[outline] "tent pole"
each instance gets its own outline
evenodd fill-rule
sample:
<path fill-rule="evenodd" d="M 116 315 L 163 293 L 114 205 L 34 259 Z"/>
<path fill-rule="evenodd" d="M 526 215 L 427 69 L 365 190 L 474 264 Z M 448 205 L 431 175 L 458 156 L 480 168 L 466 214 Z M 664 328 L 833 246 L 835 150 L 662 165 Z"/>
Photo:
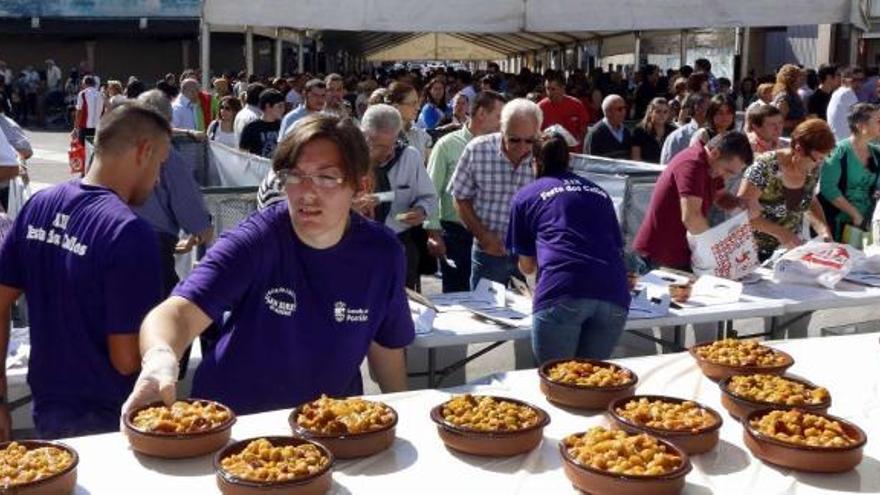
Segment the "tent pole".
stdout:
<path fill-rule="evenodd" d="M 253 26 L 247 26 L 245 33 L 245 53 L 246 71 L 248 76 L 254 75 L 253 39 Z"/>
<path fill-rule="evenodd" d="M 687 64 L 687 53 L 688 31 L 684 29 L 680 31 L 679 53 L 680 59 L 680 67 Z"/>
<path fill-rule="evenodd" d="M 200 67 L 202 74 L 201 80 L 202 88 L 206 89 L 210 87 L 210 25 L 203 20 L 201 23 L 200 44 Z"/>
<path fill-rule="evenodd" d="M 297 44 L 298 55 L 297 59 L 298 63 L 298 74 L 304 74 L 304 43 L 303 39 L 304 37 L 303 33 L 299 33 L 298 38 L 298 46 Z"/>
<path fill-rule="evenodd" d="M 281 35 L 280 29 L 276 29 L 275 50 L 274 54 L 275 58 L 275 77 L 281 77 L 282 71 L 283 40 L 280 35 Z"/>
<path fill-rule="evenodd" d="M 642 47 L 641 31 L 635 31 L 634 34 L 635 38 L 634 43 L 634 62 L 633 67 L 634 73 L 638 71 L 641 65 Z"/>

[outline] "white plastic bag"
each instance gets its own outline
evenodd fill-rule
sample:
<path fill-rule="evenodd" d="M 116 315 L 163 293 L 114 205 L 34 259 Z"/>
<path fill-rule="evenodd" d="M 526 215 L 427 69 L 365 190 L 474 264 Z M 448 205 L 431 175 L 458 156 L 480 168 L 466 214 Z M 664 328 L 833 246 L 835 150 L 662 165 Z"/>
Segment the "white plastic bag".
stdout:
<path fill-rule="evenodd" d="M 785 282 L 811 285 L 816 284 L 829 288 L 834 288 L 838 282 L 848 275 L 865 254 L 846 244 L 811 241 L 789 251 L 778 260 L 774 267 L 774 278 L 779 282 Z"/>
<path fill-rule="evenodd" d="M 8 216 L 14 220 L 32 194 L 29 181 L 21 176 L 17 176 L 9 181 Z"/>
<path fill-rule="evenodd" d="M 701 234 L 687 236 L 691 252 L 691 262 L 694 273 L 700 275 L 709 275 L 734 280 L 742 279 L 759 267 L 758 251 L 749 221 L 747 212 L 742 212 Z"/>

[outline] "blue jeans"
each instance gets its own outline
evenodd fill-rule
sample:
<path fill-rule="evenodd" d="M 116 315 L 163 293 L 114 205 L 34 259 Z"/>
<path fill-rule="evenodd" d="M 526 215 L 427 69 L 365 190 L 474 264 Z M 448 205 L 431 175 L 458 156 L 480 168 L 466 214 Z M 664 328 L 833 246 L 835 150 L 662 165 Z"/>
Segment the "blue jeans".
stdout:
<path fill-rule="evenodd" d="M 443 239 L 446 246 L 446 257 L 457 265 L 455 269 L 440 261 L 442 276 L 442 289 L 443 293 L 452 292 L 465 292 L 470 290 L 471 260 L 471 251 L 473 243 L 473 235 L 463 226 L 455 222 L 441 221 Z"/>
<path fill-rule="evenodd" d="M 480 279 L 483 278 L 503 284 L 507 286 L 512 275 L 522 278 L 515 261 L 516 257 L 512 255 L 504 256 L 493 256 L 480 251 L 475 244 L 472 247 L 472 262 L 470 283 L 471 285 L 471 290 L 475 289 Z"/>
<path fill-rule="evenodd" d="M 628 309 L 601 300 L 582 298 L 567 299 L 534 313 L 532 337 L 533 352 L 538 364 L 554 359 L 577 357 L 593 359 L 606 359 L 610 356 L 622 333 L 627 319 Z"/>

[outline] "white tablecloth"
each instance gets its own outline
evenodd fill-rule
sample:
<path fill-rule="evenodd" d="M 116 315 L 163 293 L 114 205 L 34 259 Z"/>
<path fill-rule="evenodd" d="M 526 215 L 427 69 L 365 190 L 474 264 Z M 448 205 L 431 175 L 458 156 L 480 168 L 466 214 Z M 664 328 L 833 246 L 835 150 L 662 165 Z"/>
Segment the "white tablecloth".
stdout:
<path fill-rule="evenodd" d="M 742 428 L 722 409 L 717 385 L 703 377 L 689 355 L 685 353 L 619 360 L 641 377 L 637 393 L 665 394 L 694 399 L 720 411 L 725 418 L 719 446 L 713 452 L 693 457 L 694 470 L 687 477 L 686 495 L 720 494 L 784 494 L 880 493 L 880 367 L 878 334 L 858 335 L 772 343 L 794 355 L 796 363 L 790 371 L 831 389 L 833 404 L 830 412 L 860 424 L 868 436 L 864 461 L 856 470 L 840 475 L 803 474 L 768 466 L 753 458 L 742 443 Z M 541 395 L 534 369 L 500 374 L 485 385 L 460 388 L 523 399 L 547 410 L 553 420 L 545 430 L 544 442 L 531 453 L 504 459 L 488 459 L 453 453 L 443 446 L 428 415 L 430 408 L 448 398 L 451 391 L 427 390 L 378 397 L 395 408 L 400 416 L 396 442 L 390 450 L 364 460 L 339 462 L 335 468 L 332 494 L 532 494 L 556 494 L 575 493 L 562 471 L 556 443 L 565 435 L 608 423 L 604 415 L 569 412 L 549 404 Z M 77 494 L 97 494 L 216 493 L 211 456 L 181 461 L 162 461 L 132 454 L 120 433 L 67 440 L 81 455 Z M 288 433 L 287 410 L 241 417 L 233 430 L 234 439 Z"/>

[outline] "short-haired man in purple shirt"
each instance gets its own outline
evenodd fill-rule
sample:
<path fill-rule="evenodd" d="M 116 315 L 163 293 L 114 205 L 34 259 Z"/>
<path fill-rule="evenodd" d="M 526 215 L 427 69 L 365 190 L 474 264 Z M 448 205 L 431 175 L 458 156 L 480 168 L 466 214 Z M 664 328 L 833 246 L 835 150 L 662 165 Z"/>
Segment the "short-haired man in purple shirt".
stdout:
<path fill-rule="evenodd" d="M 112 431 L 118 427 L 118 413 L 140 366 L 137 331 L 144 316 L 160 299 L 161 274 L 156 236 L 151 226 L 128 208 L 146 201 L 158 179 L 160 168 L 169 153 L 171 130 L 167 120 L 153 110 L 131 103 L 116 108 L 103 118 L 96 137 L 94 161 L 84 179 L 66 182 L 35 194 L 24 207 L 0 250 L 0 344 L 4 363 L 9 336 L 10 306 L 24 292 L 29 305 L 31 350 L 28 377 L 33 399 L 33 412 L 37 433 L 44 438 L 57 438 Z M 0 439 L 8 441 L 12 424 L 7 406 L 5 366 L 0 368 Z"/>

